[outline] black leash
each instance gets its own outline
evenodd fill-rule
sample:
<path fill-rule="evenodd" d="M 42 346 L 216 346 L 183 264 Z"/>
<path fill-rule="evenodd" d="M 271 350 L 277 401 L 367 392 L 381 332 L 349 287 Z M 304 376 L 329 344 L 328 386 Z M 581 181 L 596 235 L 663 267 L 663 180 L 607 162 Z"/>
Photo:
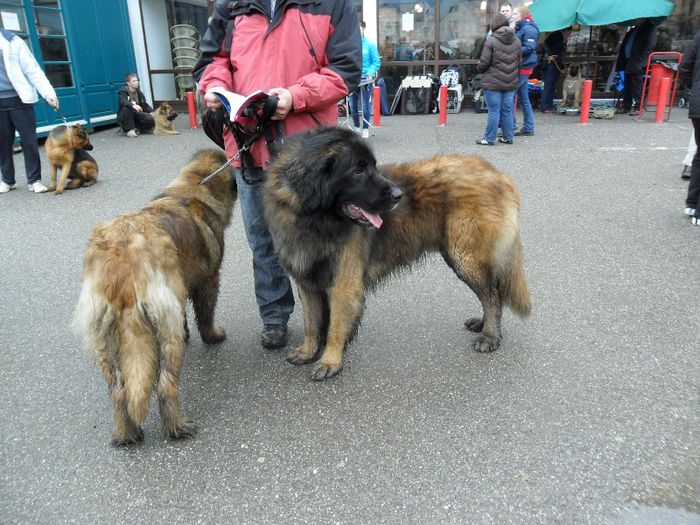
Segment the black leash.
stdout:
<path fill-rule="evenodd" d="M 242 169 L 246 166 L 252 167 L 253 159 L 250 150 L 253 145 L 261 136 L 265 136 L 267 146 L 271 157 L 275 156 L 280 145 L 284 143 L 284 135 L 282 126 L 280 121 L 272 121 L 271 117 L 275 114 L 279 100 L 277 96 L 268 96 L 263 103 L 254 105 L 246 109 L 243 117 L 256 119 L 257 125 L 252 131 L 242 123 L 226 120 L 226 126 L 231 132 L 238 146 L 238 152 L 215 171 L 203 179 L 199 184 L 205 184 L 211 180 L 234 162 L 240 160 Z M 275 122 L 274 133 L 270 125 Z"/>

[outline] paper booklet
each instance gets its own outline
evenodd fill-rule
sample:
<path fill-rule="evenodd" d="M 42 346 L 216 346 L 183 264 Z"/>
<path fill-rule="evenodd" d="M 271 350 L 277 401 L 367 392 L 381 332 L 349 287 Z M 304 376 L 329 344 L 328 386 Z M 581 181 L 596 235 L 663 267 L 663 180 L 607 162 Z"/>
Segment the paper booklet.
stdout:
<path fill-rule="evenodd" d="M 245 111 L 253 104 L 263 103 L 269 96 L 265 91 L 258 90 L 246 96 L 229 91 L 221 87 L 213 87 L 210 91 L 215 93 L 222 103 L 229 114 L 231 122 L 241 121 L 247 117 L 252 116 Z"/>

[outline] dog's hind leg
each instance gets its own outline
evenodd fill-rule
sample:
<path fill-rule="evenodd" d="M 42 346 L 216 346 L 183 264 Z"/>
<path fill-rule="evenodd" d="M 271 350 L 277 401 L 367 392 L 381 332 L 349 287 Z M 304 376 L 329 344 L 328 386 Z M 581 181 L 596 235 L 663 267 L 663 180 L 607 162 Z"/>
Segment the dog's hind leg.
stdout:
<path fill-rule="evenodd" d="M 225 330 L 221 327 L 213 327 L 215 308 L 217 303 L 219 290 L 219 274 L 217 273 L 200 286 L 194 289 L 191 293 L 192 302 L 198 328 L 202 341 L 208 344 L 215 344 L 220 343 L 225 340 L 226 336 Z"/>
<path fill-rule="evenodd" d="M 144 434 L 140 426 L 133 422 L 128 413 L 126 396 L 124 383 L 122 375 L 118 368 L 113 364 L 112 359 L 104 349 L 97 349 L 97 361 L 107 385 L 114 410 L 114 422 L 115 428 L 113 438 L 111 442 L 113 446 L 123 446 L 138 443 L 143 441 Z"/>
<path fill-rule="evenodd" d="M 300 365 L 308 363 L 315 360 L 325 340 L 325 335 L 328 324 L 328 306 L 324 294 L 306 289 L 302 285 L 298 285 L 297 290 L 303 306 L 304 322 L 304 340 L 302 345 L 290 353 L 286 358 L 289 363 L 296 365 Z"/>
<path fill-rule="evenodd" d="M 443 257 L 448 265 L 455 273 L 477 296 L 482 306 L 484 317 L 467 319 L 464 324 L 470 331 L 480 333 L 474 343 L 474 349 L 479 352 L 492 352 L 499 348 L 501 341 L 501 331 L 502 301 L 494 279 L 494 273 L 491 265 L 484 261 L 490 257 L 490 253 L 485 253 L 484 246 L 467 246 L 463 239 L 480 238 L 478 233 L 470 234 L 463 232 L 450 238 L 448 232 L 448 248 L 442 250 Z"/>
<path fill-rule="evenodd" d="M 180 330 L 172 332 L 161 329 L 159 335 L 160 342 L 159 369 L 157 386 L 160 414 L 164 430 L 171 439 L 179 439 L 193 436 L 197 431 L 197 427 L 192 420 L 185 417 L 182 412 L 179 397 L 179 380 L 185 348 L 185 344 Z"/>

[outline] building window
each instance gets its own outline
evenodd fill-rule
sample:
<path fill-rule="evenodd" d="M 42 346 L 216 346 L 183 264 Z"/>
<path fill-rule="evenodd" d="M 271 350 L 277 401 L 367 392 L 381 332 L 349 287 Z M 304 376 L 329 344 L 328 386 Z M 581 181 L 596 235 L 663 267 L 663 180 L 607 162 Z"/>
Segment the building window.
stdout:
<path fill-rule="evenodd" d="M 54 88 L 70 87 L 74 85 L 70 56 L 69 54 L 61 7 L 58 0 L 33 0 L 33 14 L 39 45 L 39 51 L 46 75 Z"/>

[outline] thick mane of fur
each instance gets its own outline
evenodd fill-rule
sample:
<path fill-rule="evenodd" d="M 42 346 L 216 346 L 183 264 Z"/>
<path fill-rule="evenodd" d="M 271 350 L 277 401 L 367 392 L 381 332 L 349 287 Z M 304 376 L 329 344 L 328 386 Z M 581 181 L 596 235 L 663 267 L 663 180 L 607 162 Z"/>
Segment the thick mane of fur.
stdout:
<path fill-rule="evenodd" d="M 502 306 L 506 305 L 520 315 L 527 315 L 532 307 L 525 279 L 519 228 L 519 197 L 512 181 L 481 158 L 458 155 L 438 155 L 428 159 L 376 168 L 375 158 L 366 142 L 347 128 L 328 127 L 295 137 L 283 149 L 270 169 L 263 194 L 264 211 L 280 261 L 297 283 L 304 303 L 305 323 L 315 328 L 306 337 L 303 345 L 289 357 L 290 362 L 299 364 L 311 361 L 318 352 L 323 353 L 312 374 L 315 380 L 330 377 L 340 372 L 343 352 L 359 323 L 364 307 L 365 292 L 393 273 L 409 267 L 432 252 L 439 252 L 458 277 L 477 294 L 484 308 L 484 318 L 469 319 L 465 324 L 469 329 L 480 333 L 473 345 L 477 351 L 486 352 L 497 349 L 501 340 L 500 326 Z"/>

